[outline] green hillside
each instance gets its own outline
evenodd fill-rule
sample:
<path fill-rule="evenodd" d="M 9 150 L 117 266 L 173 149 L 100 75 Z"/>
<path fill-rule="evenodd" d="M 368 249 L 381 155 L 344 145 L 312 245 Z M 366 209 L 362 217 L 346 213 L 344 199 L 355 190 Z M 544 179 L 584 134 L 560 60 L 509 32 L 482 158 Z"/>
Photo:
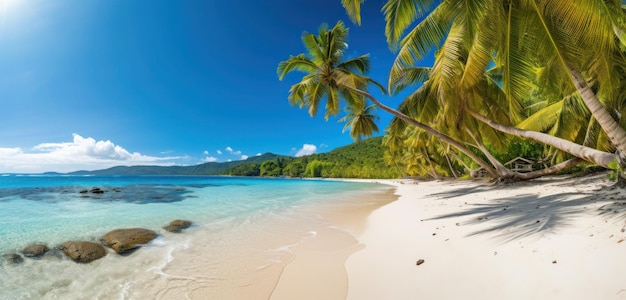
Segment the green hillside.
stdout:
<path fill-rule="evenodd" d="M 228 162 L 212 162 L 191 166 L 118 166 L 106 169 L 94 171 L 81 171 L 69 173 L 75 175 L 221 175 L 244 176 L 276 176 L 305 177 L 350 178 L 397 178 L 401 176 L 396 169 L 386 165 L 383 158 L 384 152 L 382 145 L 382 138 L 378 137 L 358 142 L 339 148 L 327 153 L 317 154 L 297 158 L 267 153 L 259 156 L 251 157 L 245 160 Z"/>
<path fill-rule="evenodd" d="M 283 157 L 258 163 L 251 163 L 241 164 L 225 170 L 223 175 L 250 176 L 275 176 L 282 175 L 294 177 L 316 177 L 339 178 L 398 178 L 402 175 L 394 168 L 387 165 L 384 160 L 384 150 L 382 144 L 382 137 L 377 137 L 344 146 L 327 153 L 317 154 L 295 158 L 287 158 Z"/>

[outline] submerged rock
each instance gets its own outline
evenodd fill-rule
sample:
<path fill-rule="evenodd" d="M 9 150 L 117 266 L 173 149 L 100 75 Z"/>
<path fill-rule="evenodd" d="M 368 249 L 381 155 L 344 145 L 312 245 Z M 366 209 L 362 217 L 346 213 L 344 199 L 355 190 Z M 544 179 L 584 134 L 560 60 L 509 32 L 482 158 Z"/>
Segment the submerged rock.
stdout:
<path fill-rule="evenodd" d="M 85 241 L 70 241 L 65 243 L 61 246 L 61 250 L 69 257 L 75 262 L 84 263 L 88 263 L 95 260 L 99 259 L 105 256 L 107 252 L 105 248 L 101 245 L 96 243 Z"/>
<path fill-rule="evenodd" d="M 145 244 L 157 237 L 156 232 L 147 229 L 137 228 L 132 228 L 130 229 L 120 229 L 114 230 L 104 235 L 101 239 L 104 245 L 113 249 L 118 253 L 123 253 L 134 249 L 138 247 L 142 244 Z"/>
<path fill-rule="evenodd" d="M 184 229 L 189 228 L 192 224 L 192 222 L 187 220 L 181 220 L 177 219 L 170 222 L 168 226 L 162 227 L 166 230 L 173 233 L 179 233 Z"/>
<path fill-rule="evenodd" d="M 22 253 L 23 253 L 25 257 L 40 257 L 44 255 L 50 249 L 44 244 L 32 244 L 34 245 L 30 245 L 23 249 Z"/>
<path fill-rule="evenodd" d="M 98 194 L 103 194 L 104 192 L 105 191 L 97 187 L 92 188 L 89 192 L 91 193 Z"/>
<path fill-rule="evenodd" d="M 2 258 L 10 263 L 14 264 L 18 264 L 23 262 L 23 258 L 19 254 L 13 253 L 9 253 L 11 254 L 6 254 L 2 255 Z"/>

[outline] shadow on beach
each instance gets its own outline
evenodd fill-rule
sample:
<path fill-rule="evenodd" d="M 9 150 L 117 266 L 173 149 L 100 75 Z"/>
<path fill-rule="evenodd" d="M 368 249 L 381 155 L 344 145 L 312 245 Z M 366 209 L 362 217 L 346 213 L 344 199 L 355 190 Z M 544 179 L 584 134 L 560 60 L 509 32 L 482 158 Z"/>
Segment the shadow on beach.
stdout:
<path fill-rule="evenodd" d="M 456 224 L 460 226 L 475 225 L 482 225 L 480 230 L 471 232 L 469 236 L 489 234 L 506 242 L 537 235 L 557 232 L 559 228 L 565 227 L 578 218 L 601 217 L 605 220 L 626 220 L 626 191 L 619 189 L 610 189 L 605 187 L 599 190 L 592 190 L 584 192 L 569 192 L 546 195 L 533 194 L 527 193 L 514 196 L 490 199 L 480 193 L 497 190 L 503 190 L 507 191 L 532 188 L 535 190 L 547 188 L 546 184 L 553 186 L 579 185 L 579 181 L 566 181 L 554 179 L 530 182 L 524 182 L 507 185 L 482 185 L 471 187 L 464 187 L 445 192 L 428 195 L 437 198 L 438 202 L 472 194 L 477 199 L 483 198 L 479 203 L 465 202 L 462 211 L 438 216 L 426 220 L 440 220 L 463 217 L 465 221 Z M 596 188 L 603 186 L 597 183 Z M 585 185 L 590 182 L 585 180 Z"/>

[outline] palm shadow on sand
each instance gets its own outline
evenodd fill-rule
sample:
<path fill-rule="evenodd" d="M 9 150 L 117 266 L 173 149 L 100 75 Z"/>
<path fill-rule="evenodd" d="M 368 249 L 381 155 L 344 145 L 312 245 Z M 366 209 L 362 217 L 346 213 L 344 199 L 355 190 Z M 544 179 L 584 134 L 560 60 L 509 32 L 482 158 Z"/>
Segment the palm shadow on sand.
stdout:
<path fill-rule="evenodd" d="M 423 220 L 441 220 L 462 217 L 464 221 L 456 224 L 460 226 L 477 225 L 482 224 L 481 229 L 470 233 L 469 236 L 483 235 L 487 234 L 507 242 L 527 237 L 549 233 L 558 233 L 559 228 L 565 227 L 578 218 L 600 217 L 605 220 L 615 218 L 626 219 L 626 192 L 622 190 L 610 190 L 606 189 L 581 193 L 561 193 L 542 196 L 537 194 L 524 194 L 513 197 L 502 198 L 480 201 L 483 203 L 465 203 L 463 211 L 455 213 L 442 215 Z M 501 188 L 509 190 L 514 189 L 527 188 L 533 184 L 525 182 L 504 186 L 483 186 L 457 189 L 452 191 L 430 195 L 438 198 L 438 202 L 472 193 L 481 199 L 481 192 Z"/>

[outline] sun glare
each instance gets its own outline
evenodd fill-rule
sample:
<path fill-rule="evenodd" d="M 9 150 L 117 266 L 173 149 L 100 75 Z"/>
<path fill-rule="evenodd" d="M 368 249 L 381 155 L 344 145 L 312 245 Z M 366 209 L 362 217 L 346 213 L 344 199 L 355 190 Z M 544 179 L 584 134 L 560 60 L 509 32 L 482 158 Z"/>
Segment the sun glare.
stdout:
<path fill-rule="evenodd" d="M 0 0 L 0 16 L 4 17 L 14 13 L 17 8 L 21 3 L 22 2 L 27 1 L 25 0 Z"/>

